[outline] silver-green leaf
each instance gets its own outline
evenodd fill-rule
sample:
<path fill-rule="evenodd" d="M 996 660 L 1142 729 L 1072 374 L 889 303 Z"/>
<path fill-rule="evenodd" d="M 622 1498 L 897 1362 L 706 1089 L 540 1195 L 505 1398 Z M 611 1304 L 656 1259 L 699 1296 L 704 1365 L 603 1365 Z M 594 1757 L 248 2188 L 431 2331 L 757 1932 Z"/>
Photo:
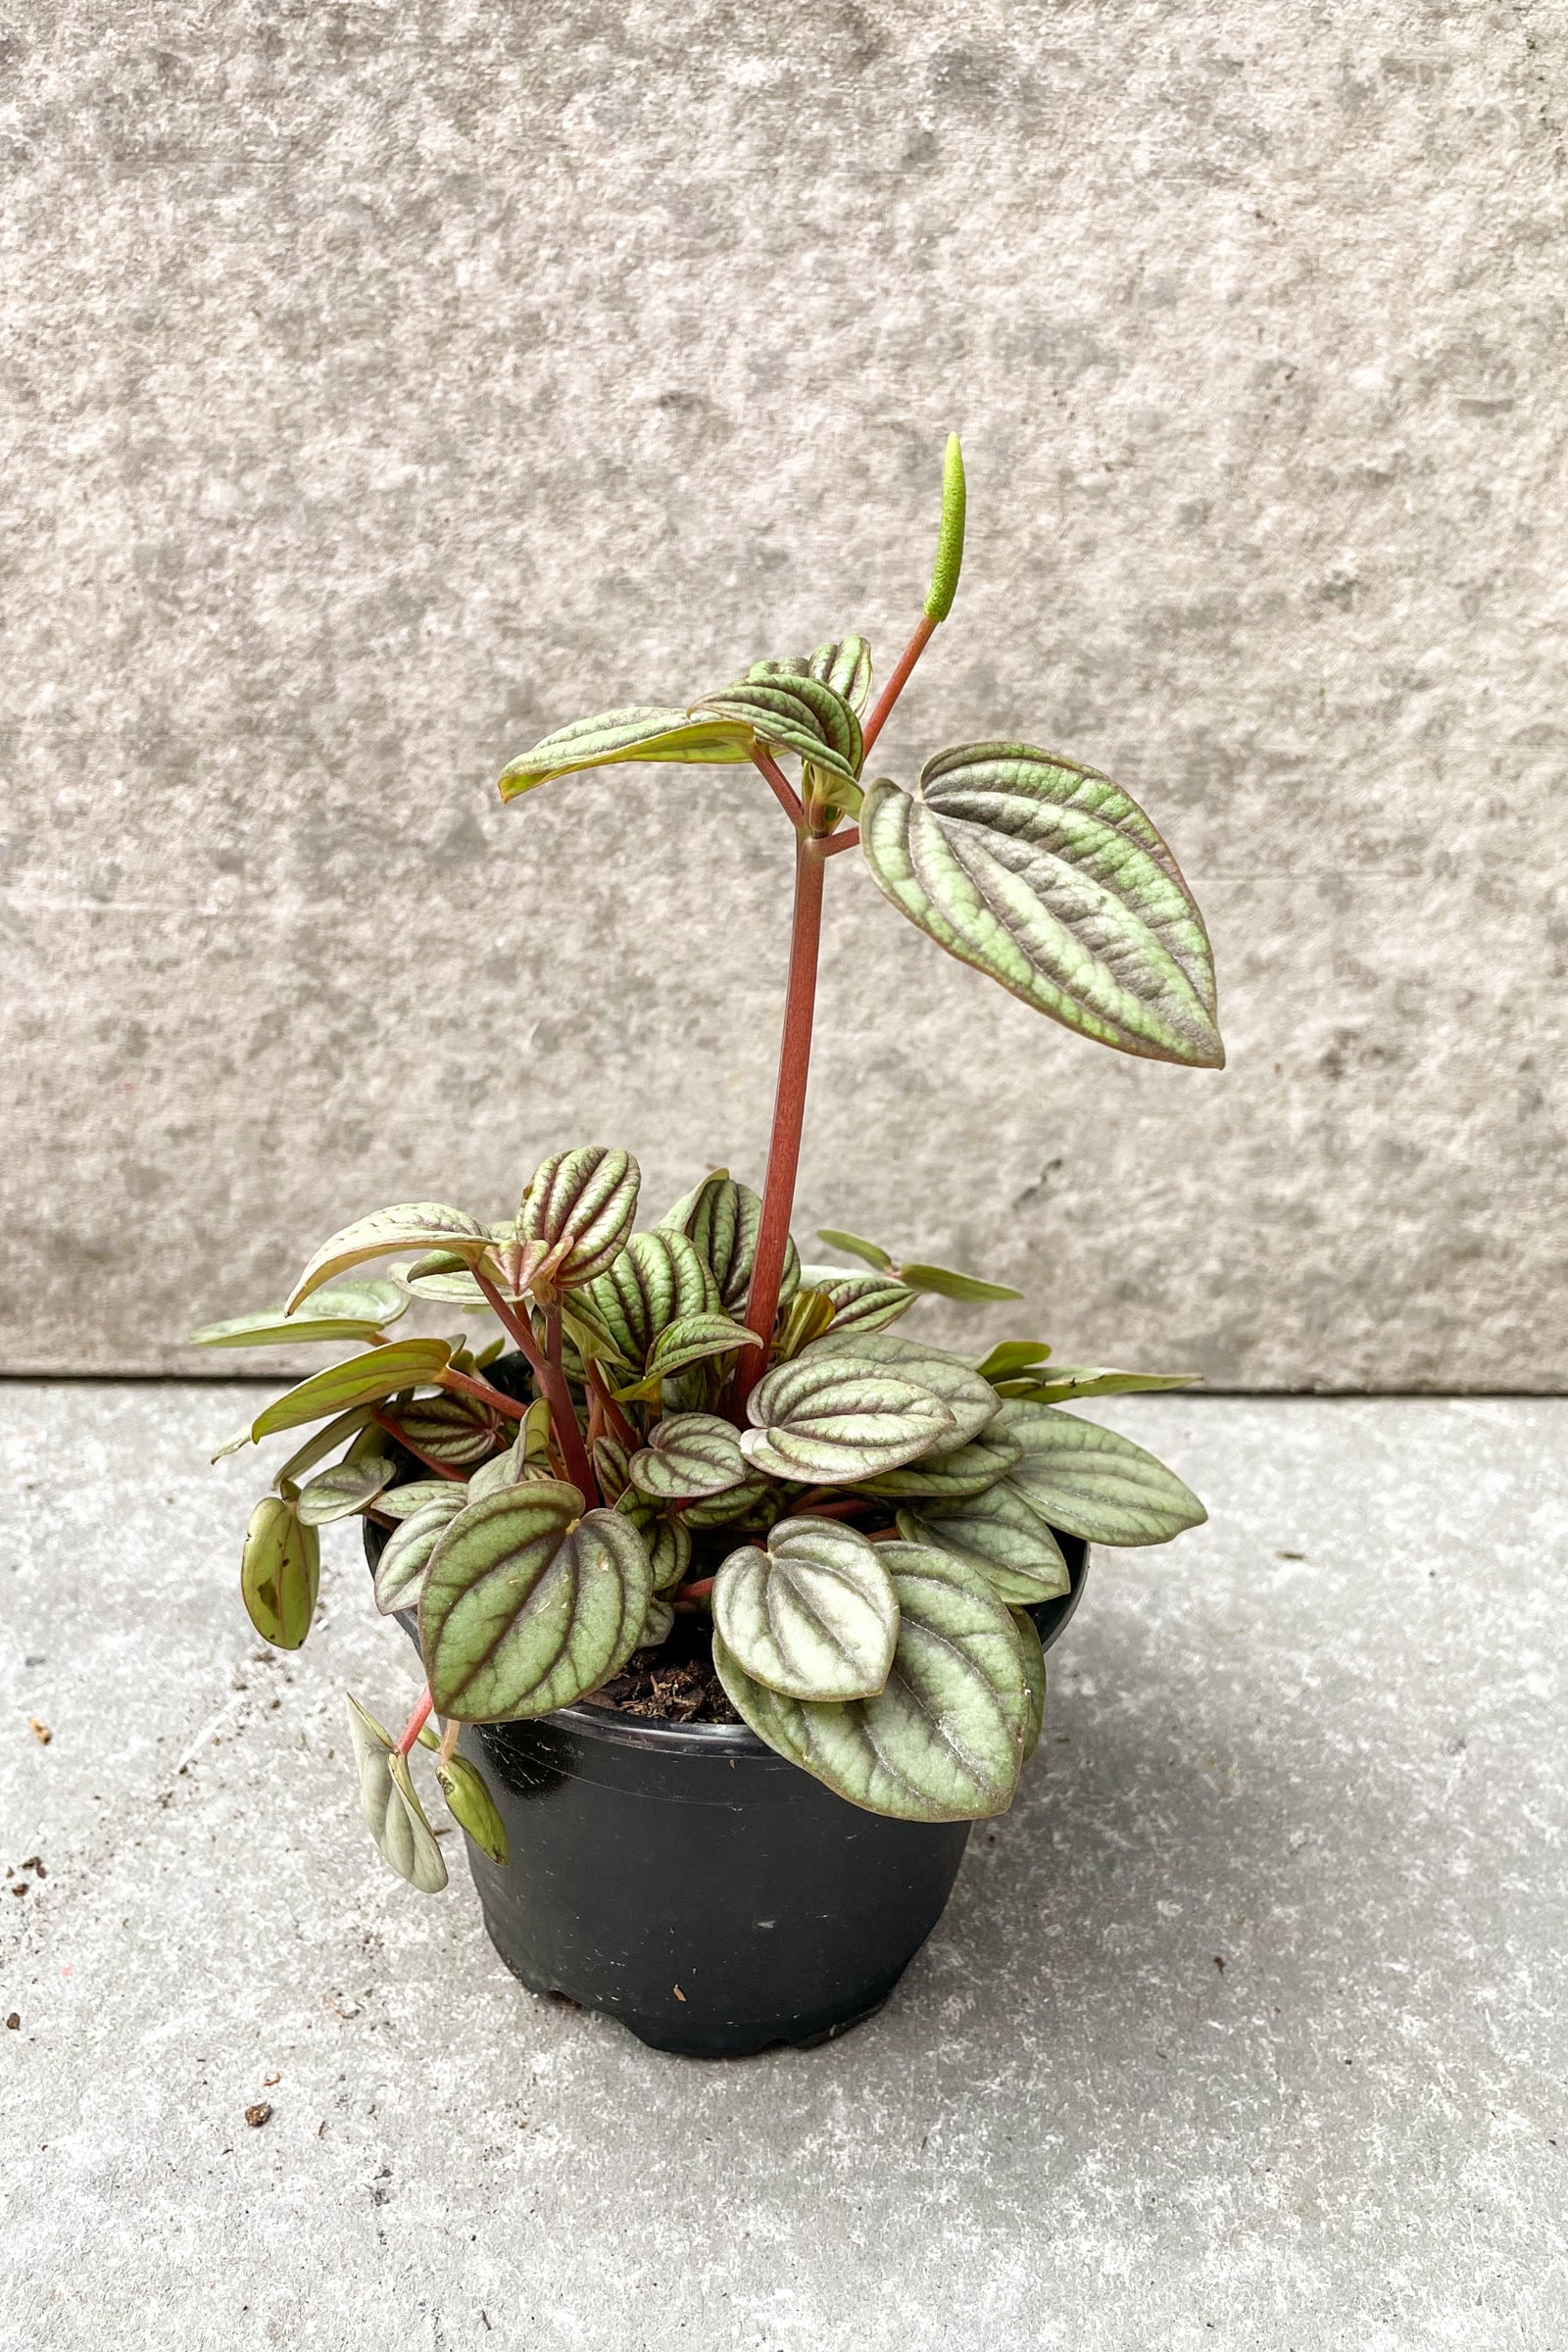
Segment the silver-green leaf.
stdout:
<path fill-rule="evenodd" d="M 700 699 L 693 711 L 747 725 L 758 740 L 774 749 L 797 755 L 819 768 L 853 783 L 858 775 L 863 756 L 861 729 L 856 711 L 840 693 L 818 679 L 783 672 L 779 663 L 760 663 L 743 680 Z"/>
<path fill-rule="evenodd" d="M 999 1396 L 1043 1404 L 1056 1404 L 1097 1396 L 1160 1392 L 1190 1387 L 1201 1379 L 1200 1374 L 1160 1375 L 1131 1373 L 1108 1368 L 1054 1367 L 1049 1372 L 1038 1370 L 1031 1376 L 1017 1374 L 995 1381 Z"/>
<path fill-rule="evenodd" d="M 452 1494 L 465 1495 L 467 1490 L 461 1482 L 432 1478 L 413 1480 L 384 1492 L 377 1497 L 376 1510 L 379 1515 L 400 1522 L 411 1518 L 428 1503 Z"/>
<path fill-rule="evenodd" d="M 640 1169 L 634 1157 L 622 1150 L 594 1146 L 552 1153 L 534 1173 L 518 1209 L 514 1242 L 497 1246 L 497 1258 L 517 1291 L 530 1286 L 539 1294 L 578 1289 L 605 1273 L 620 1256 L 632 1228 L 640 1186 Z"/>
<path fill-rule="evenodd" d="M 190 1335 L 189 1345 L 223 1348 L 292 1345 L 298 1342 L 368 1342 L 407 1311 L 408 1298 L 392 1280 L 329 1286 L 313 1294 L 307 1310 L 288 1318 L 281 1307 L 264 1309 L 204 1327 Z"/>
<path fill-rule="evenodd" d="M 922 1821 L 976 1819 L 1005 1811 L 1015 1788 L 1030 1704 L 1018 1639 L 1005 1609 L 976 1571 L 942 1553 L 897 1542 L 877 1546 L 900 1605 L 900 1627 L 894 1662 L 881 1693 L 858 1700 L 830 1703 L 790 1699 L 748 1675 L 715 1632 L 714 1664 L 732 1704 L 760 1739 L 852 1802 L 881 1815 Z"/>
<path fill-rule="evenodd" d="M 880 1331 L 904 1316 L 915 1302 L 915 1291 L 894 1275 L 822 1266 L 802 1268 L 803 1282 L 827 1298 L 832 1307 L 831 1327 L 836 1330 Z"/>
<path fill-rule="evenodd" d="M 753 1271 L 762 1202 L 757 1193 L 719 1168 L 675 1203 L 661 1221 L 661 1229 L 684 1234 L 693 1244 L 718 1285 L 718 1303 L 727 1313 L 738 1314 L 745 1308 Z M 800 1260 L 793 1237 L 788 1241 L 779 1293 L 780 1307 L 788 1304 L 800 1282 Z"/>
<path fill-rule="evenodd" d="M 380 1209 L 334 1234 L 309 1260 L 287 1302 L 285 1313 L 291 1317 L 310 1295 L 355 1265 L 405 1250 L 449 1251 L 471 1261 L 482 1253 L 488 1240 L 487 1231 L 464 1211 L 440 1203 L 413 1202 Z"/>
<path fill-rule="evenodd" d="M 439 1892 L 447 1884 L 447 1872 L 437 1844 L 413 1785 L 406 1757 L 398 1756 L 386 1732 L 350 1693 L 348 1702 L 363 1815 L 379 1852 L 392 1870 L 421 1892 Z"/>
<path fill-rule="evenodd" d="M 1022 1446 L 1021 1457 L 1007 1478 L 1052 1525 L 1088 1541 L 1117 1546 L 1159 1544 L 1207 1520 L 1204 1507 L 1183 1482 L 1149 1452 L 1118 1433 L 1051 1406 L 1008 1400 L 999 1408 L 996 1425 Z"/>
<path fill-rule="evenodd" d="M 980 1494 L 898 1513 L 899 1530 L 909 1542 L 929 1544 L 977 1567 L 1003 1599 L 1010 1603 L 1036 1604 L 1070 1592 L 1070 1575 L 1052 1530 L 1008 1476 Z"/>
<path fill-rule="evenodd" d="M 770 1370 L 753 1391 L 747 1403 L 752 1426 L 740 1439 L 750 1464 L 775 1478 L 838 1485 L 878 1474 L 927 1453 L 955 1433 L 956 1420 L 946 1403 L 924 1387 L 849 1356 L 830 1356 L 821 1352 L 832 1345 L 831 1334 L 797 1358 Z"/>
<path fill-rule="evenodd" d="M 315 1374 L 268 1406 L 251 1424 L 253 1442 L 283 1430 L 391 1397 L 404 1388 L 433 1380 L 449 1361 L 451 1350 L 447 1342 L 432 1339 L 396 1341 Z"/>
<path fill-rule="evenodd" d="M 988 1428 L 999 1406 L 996 1394 L 962 1357 L 896 1333 L 833 1329 L 802 1355 L 801 1362 L 832 1359 L 849 1360 L 919 1386 L 944 1404 L 952 1417 L 952 1430 L 928 1450 L 935 1455 L 956 1451 Z"/>
<path fill-rule="evenodd" d="M 1020 1658 L 1025 1678 L 1029 1701 L 1021 1747 L 1021 1764 L 1027 1764 L 1038 1746 L 1044 1725 L 1047 1695 L 1047 1675 L 1043 1648 L 1038 1631 L 1031 1617 L 1021 1608 L 1010 1608 L 1009 1612 L 1020 1646 Z"/>
<path fill-rule="evenodd" d="M 981 743 L 944 753 L 927 764 L 915 796 L 884 778 L 867 789 L 860 816 L 860 843 L 867 867 L 888 900 L 941 946 L 1063 1025 L 1134 1055 L 1207 1067 L 1222 1066 L 1211 952 L 1201 916 L 1171 853 L 1144 812 L 1108 777 L 1024 744 Z"/>
<path fill-rule="evenodd" d="M 304 1526 L 320 1526 L 364 1511 L 396 1475 L 393 1462 L 386 1455 L 374 1455 L 362 1461 L 347 1460 L 316 1475 L 301 1491 L 295 1507 Z"/>
<path fill-rule="evenodd" d="M 735 1352 L 753 1344 L 752 1332 L 717 1312 L 683 1316 L 661 1332 L 649 1354 L 645 1379 L 614 1391 L 619 1401 L 656 1395 L 662 1381 L 696 1364 Z"/>
<path fill-rule="evenodd" d="M 466 1487 L 454 1482 L 446 1485 L 393 1529 L 376 1566 L 373 1589 L 376 1607 L 381 1614 L 388 1615 L 418 1606 L 428 1566 L 438 1542 L 452 1522 L 468 1504 L 469 1496 Z"/>
<path fill-rule="evenodd" d="M 628 1466 L 629 1479 L 642 1494 L 659 1501 L 685 1501 L 725 1492 L 744 1484 L 750 1471 L 736 1429 L 717 1415 L 690 1413 L 668 1416 L 655 1426 L 650 1445 L 633 1455 Z"/>
<path fill-rule="evenodd" d="M 892 1581 L 874 1546 L 853 1529 L 823 1519 L 797 1518 L 778 1521 L 764 1546 L 745 1546 L 725 1559 L 714 1578 L 711 1605 L 715 1630 L 746 1673 L 772 1690 L 800 1699 L 846 1700 L 870 1696 L 882 1690 L 892 1664 L 899 1626 L 899 1606 Z"/>
<path fill-rule="evenodd" d="M 888 1497 L 929 1497 L 942 1501 L 979 1494 L 997 1484 L 1022 1455 L 1018 1442 L 997 1431 L 993 1421 L 978 1438 L 953 1451 L 924 1458 L 870 1479 L 856 1482 L 858 1493 Z"/>

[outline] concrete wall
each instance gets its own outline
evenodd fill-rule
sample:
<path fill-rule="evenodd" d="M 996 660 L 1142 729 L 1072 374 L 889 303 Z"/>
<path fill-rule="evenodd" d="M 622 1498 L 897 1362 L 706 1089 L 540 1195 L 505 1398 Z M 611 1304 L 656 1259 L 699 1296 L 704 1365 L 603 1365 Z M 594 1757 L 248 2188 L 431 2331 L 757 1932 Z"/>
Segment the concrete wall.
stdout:
<path fill-rule="evenodd" d="M 1021 734 L 1107 766 L 1165 828 L 1211 920 L 1232 1065 L 1221 1077 L 1126 1062 L 1046 1024 L 902 925 L 848 858 L 832 867 L 819 1055 L 799 1222 L 842 1221 L 1018 1283 L 1065 1359 L 1185 1364 L 1234 1385 L 1555 1387 L 1565 1371 L 1562 1001 L 1568 858 L 1562 810 L 1565 17 L 1531 0 L 1145 0 L 1145 5 L 796 6 L 86 5 L 15 11 L 5 56 L 3 803 L 7 1095 L 0 1362 L 10 1368 L 172 1368 L 188 1322 L 275 1298 L 314 1240 L 383 1200 L 438 1196 L 501 1214 L 539 1154 L 561 1142 L 621 1139 L 642 1156 L 656 1206 L 712 1160 L 759 1169 L 782 985 L 788 837 L 763 788 L 737 772 L 628 770 L 501 809 L 493 773 L 546 726 L 614 700 L 682 697 L 854 624 L 890 660 L 916 612 L 931 550 L 942 435 L 964 432 L 973 516 L 963 594 L 882 744 L 890 773 L 974 734 Z"/>

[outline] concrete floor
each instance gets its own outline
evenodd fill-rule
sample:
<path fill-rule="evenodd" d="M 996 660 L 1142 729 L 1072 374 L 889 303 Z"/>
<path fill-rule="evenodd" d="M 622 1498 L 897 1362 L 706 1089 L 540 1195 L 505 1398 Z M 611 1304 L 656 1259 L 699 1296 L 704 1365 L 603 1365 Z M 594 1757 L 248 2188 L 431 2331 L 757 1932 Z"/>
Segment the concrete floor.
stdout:
<path fill-rule="evenodd" d="M 323 1623 L 299 1658 L 279 1661 L 248 1635 L 233 1582 L 253 1466 L 204 1460 L 244 1407 L 233 1387 L 0 1387 L 6 1711 L 0 1722 L 1 1862 L 29 1892 L 0 1895 L 0 2043 L 5 2194 L 0 2345 L 409 2348 L 493 2345 L 501 2352 L 979 2352 L 982 2346 L 1403 2352 L 1568 2341 L 1563 1865 L 1568 1402 L 1136 1399 L 1105 1416 L 1164 1452 L 1208 1499 L 1213 1523 L 1165 1553 L 1100 1555 L 1087 1602 L 1055 1656 L 1047 1742 L 1012 1815 L 977 1834 L 950 1913 L 883 2016 L 835 2047 L 714 2068 L 654 2056 L 611 2024 L 531 2000 L 491 1956 L 468 1886 L 423 1900 L 384 1875 L 358 1827 L 339 1690 L 346 1682 L 390 1715 L 410 1680 L 399 1634 L 371 1620 L 349 1535 L 328 1545 Z"/>

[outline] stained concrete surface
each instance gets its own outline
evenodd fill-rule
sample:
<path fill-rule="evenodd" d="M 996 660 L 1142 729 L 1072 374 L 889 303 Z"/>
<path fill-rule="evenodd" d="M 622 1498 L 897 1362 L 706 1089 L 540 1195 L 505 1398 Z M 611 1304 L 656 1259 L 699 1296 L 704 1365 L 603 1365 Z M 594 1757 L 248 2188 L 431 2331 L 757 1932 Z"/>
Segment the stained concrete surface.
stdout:
<path fill-rule="evenodd" d="M 3 1861 L 0 1978 L 4 2212 L 0 2344 L 45 2352 L 107 2344 L 532 2352 L 983 2352 L 1004 2343 L 1086 2352 L 1458 2352 L 1557 2347 L 1568 2334 L 1563 1889 L 1568 1403 L 1137 1399 L 1105 1416 L 1162 1451 L 1206 1496 L 1212 1521 L 1166 1552 L 1097 1556 L 1090 1593 L 1054 1661 L 1047 1740 L 1012 1814 L 976 1834 L 951 1910 L 882 2017 L 830 2049 L 715 2067 L 657 2057 L 611 2024 L 532 2000 L 494 1960 L 467 1886 L 420 1900 L 380 1871 L 356 1819 L 340 1688 L 393 1714 L 411 1679 L 400 1636 L 370 1619 L 351 1537 L 338 1530 L 316 1636 L 291 1661 L 262 1653 L 238 1611 L 234 1557 L 255 1467 L 203 1460 L 235 1416 L 231 1388 L 12 1385 L 0 1389 Z"/>
<path fill-rule="evenodd" d="M 903 925 L 850 858 L 833 865 L 801 1225 L 842 1224 L 1020 1285 L 1069 1360 L 1191 1365 L 1231 1386 L 1560 1389 L 1568 1379 L 1563 563 L 1566 13 L 1552 0 L 971 1 L 959 15 L 874 0 L 381 7 L 302 0 L 42 0 L 8 13 L 0 68 L 0 397 L 9 430 L 0 489 L 0 997 L 6 1007 L 0 1367 L 186 1371 L 185 1329 L 279 1297 L 317 1240 L 384 1200 L 437 1197 L 500 1217 L 546 1150 L 618 1141 L 644 1158 L 656 1210 L 716 1161 L 759 1172 L 783 982 L 789 837 L 755 777 L 628 769 L 498 807 L 494 775 L 544 728 L 614 701 L 687 699 L 751 662 L 863 626 L 885 676 L 923 593 L 944 433 L 963 431 L 973 493 L 963 590 L 876 757 L 904 782 L 940 747 L 1003 734 L 1072 752 L 1123 780 L 1165 829 L 1211 921 L 1231 1065 L 1222 1078 L 1137 1065 L 1063 1036 Z"/>

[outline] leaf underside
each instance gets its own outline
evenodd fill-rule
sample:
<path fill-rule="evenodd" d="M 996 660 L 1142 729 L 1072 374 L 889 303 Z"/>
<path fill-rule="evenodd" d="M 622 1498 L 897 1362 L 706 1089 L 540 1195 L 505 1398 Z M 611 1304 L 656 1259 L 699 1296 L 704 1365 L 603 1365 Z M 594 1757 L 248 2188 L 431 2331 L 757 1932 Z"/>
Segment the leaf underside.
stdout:
<path fill-rule="evenodd" d="M 310 1259 L 287 1302 L 285 1312 L 291 1316 L 311 1294 L 353 1266 L 405 1250 L 449 1251 L 470 1258 L 481 1253 L 488 1238 L 484 1228 L 465 1212 L 440 1203 L 413 1202 L 380 1209 L 334 1234 Z"/>
<path fill-rule="evenodd" d="M 680 707 L 631 705 L 571 722 L 553 732 L 509 764 L 498 781 L 502 800 L 511 801 L 551 780 L 585 770 L 627 762 L 734 763 L 747 760 L 751 730 L 747 726 L 694 714 Z"/>
<path fill-rule="evenodd" d="M 447 1873 L 441 1853 L 413 1786 L 406 1758 L 394 1755 L 389 1735 L 350 1693 L 348 1701 L 363 1814 L 379 1852 L 392 1870 L 421 1892 L 439 1892 L 447 1884 Z"/>

